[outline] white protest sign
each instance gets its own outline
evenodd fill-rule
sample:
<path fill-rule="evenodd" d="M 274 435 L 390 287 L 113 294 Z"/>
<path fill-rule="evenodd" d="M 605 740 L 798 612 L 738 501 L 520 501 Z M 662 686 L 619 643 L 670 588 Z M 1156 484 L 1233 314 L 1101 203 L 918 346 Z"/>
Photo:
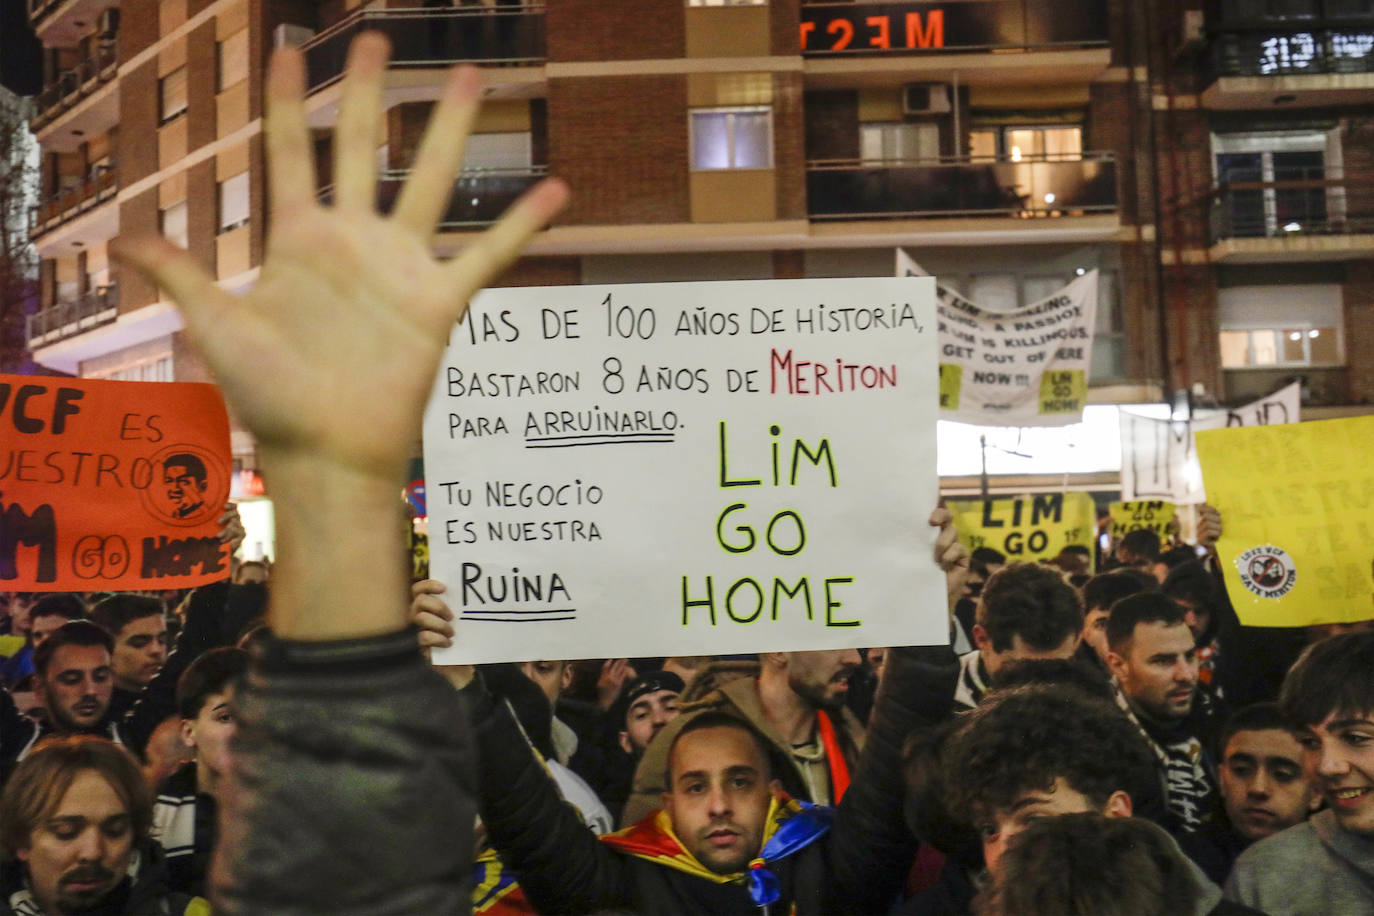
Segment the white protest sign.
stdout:
<path fill-rule="evenodd" d="M 935 451 L 936 389 L 933 280 L 884 278 L 499 289 L 482 292 L 451 339 L 424 419 L 431 575 L 449 585 L 445 598 L 455 612 L 456 646 L 441 656 L 446 663 L 621 656 L 685 655 L 942 643 L 949 639 L 943 576 L 930 558 L 936 532 L 926 522 L 937 495 Z"/>
<path fill-rule="evenodd" d="M 986 426 L 1062 426 L 1081 422 L 1086 401 L 1098 289 L 1098 271 L 1093 269 L 1046 298 L 1021 309 L 1001 311 L 975 305 L 951 288 L 937 284 L 941 418 Z M 928 276 L 927 272 L 902 248 L 895 249 L 896 276 Z"/>
<path fill-rule="evenodd" d="M 1019 310 L 1001 312 L 975 305 L 956 292 L 942 286 L 937 289 L 940 343 L 940 402 L 942 418 L 993 426 L 1059 426 L 1081 422 L 1086 400 L 1098 288 L 1098 272 L 1093 269 L 1054 294 Z"/>
<path fill-rule="evenodd" d="M 1231 427 L 1272 425 L 1297 422 L 1300 418 L 1300 385 L 1295 382 L 1272 394 L 1235 410 L 1209 410 L 1195 413 L 1191 420 L 1174 421 L 1141 416 L 1124 409 L 1120 413 L 1122 452 L 1122 500 L 1166 500 L 1179 504 L 1202 503 L 1206 497 L 1193 438 L 1198 431 Z"/>

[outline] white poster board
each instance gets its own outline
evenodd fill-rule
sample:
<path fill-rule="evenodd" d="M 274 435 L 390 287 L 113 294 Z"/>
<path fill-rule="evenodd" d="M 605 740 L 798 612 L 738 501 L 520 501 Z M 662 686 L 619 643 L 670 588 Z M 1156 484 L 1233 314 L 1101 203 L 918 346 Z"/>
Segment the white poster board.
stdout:
<path fill-rule="evenodd" d="M 936 532 L 926 522 L 937 497 L 934 281 L 929 279 L 876 278 L 524 288 L 484 291 L 452 334 L 424 420 L 431 576 L 444 581 L 455 616 L 456 646 L 435 660 L 451 663 L 624 656 L 687 655 L 944 643 L 949 639 L 944 579 L 931 557 Z"/>
<path fill-rule="evenodd" d="M 1142 416 L 1123 409 L 1120 415 L 1122 454 L 1121 479 L 1123 500 L 1166 500 L 1179 504 L 1204 503 L 1206 495 L 1193 437 L 1199 431 L 1231 427 L 1260 426 L 1300 422 L 1301 385 L 1295 382 L 1272 394 L 1236 409 L 1199 411 L 1189 420 L 1174 421 Z"/>

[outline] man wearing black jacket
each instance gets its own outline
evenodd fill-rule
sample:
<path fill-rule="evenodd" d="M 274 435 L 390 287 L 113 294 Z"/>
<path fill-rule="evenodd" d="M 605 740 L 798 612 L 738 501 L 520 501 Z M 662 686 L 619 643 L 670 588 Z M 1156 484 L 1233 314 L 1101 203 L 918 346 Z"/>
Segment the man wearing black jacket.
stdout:
<path fill-rule="evenodd" d="M 720 710 L 685 715 L 669 749 L 663 806 L 634 825 L 598 841 L 561 801 L 541 763 L 531 754 L 511 715 L 467 665 L 440 669 L 461 691 L 477 734 L 481 815 L 490 840 L 536 911 L 587 912 L 621 908 L 642 912 L 708 913 L 769 911 L 807 913 L 882 912 L 894 902 L 917 846 L 894 799 L 902 796 L 901 744 L 912 727 L 930 724 L 925 710 L 912 701 L 930 681 L 946 682 L 955 662 L 947 647 L 893 650 L 879 693 L 865 746 L 848 791 L 835 811 L 790 799 L 774 778 L 780 755 L 748 721 Z M 452 611 L 432 601 L 414 611 L 425 645 L 448 645 Z M 944 510 L 937 510 L 930 522 L 943 526 L 935 556 L 946 570 L 961 569 L 965 554 Z"/>

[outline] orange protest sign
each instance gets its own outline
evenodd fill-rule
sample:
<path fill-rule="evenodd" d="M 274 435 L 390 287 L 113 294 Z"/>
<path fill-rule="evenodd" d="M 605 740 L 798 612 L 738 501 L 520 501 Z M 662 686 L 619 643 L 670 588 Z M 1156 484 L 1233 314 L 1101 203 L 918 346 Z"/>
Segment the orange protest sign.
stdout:
<path fill-rule="evenodd" d="M 153 383 L 0 375 L 0 589 L 16 591 L 66 591 L 188 588 L 228 576 L 228 549 L 218 540 L 218 520 L 228 497 L 232 468 L 227 413 L 217 388 L 208 384 Z"/>

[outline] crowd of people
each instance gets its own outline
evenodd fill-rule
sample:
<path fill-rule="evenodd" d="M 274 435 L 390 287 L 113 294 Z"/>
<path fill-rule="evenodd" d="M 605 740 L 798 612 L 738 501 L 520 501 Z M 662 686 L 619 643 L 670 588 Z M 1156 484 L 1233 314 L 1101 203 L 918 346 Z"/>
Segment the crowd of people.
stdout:
<path fill-rule="evenodd" d="M 0 691 L 0 914 L 193 914 L 216 913 L 860 913 L 1149 916 L 1262 913 L 1274 915 L 1374 913 L 1374 634 L 1362 623 L 1312 630 L 1243 628 L 1228 601 L 1211 545 L 1223 520 L 1205 511 L 1199 545 L 1161 545 L 1156 534 L 1128 534 L 1096 572 L 1091 552 L 1069 551 L 1049 563 L 1009 564 L 993 551 L 965 552 L 943 508 L 928 575 L 947 578 L 949 607 L 910 609 L 949 617 L 950 645 L 765 653 L 755 657 L 547 660 L 488 666 L 432 665 L 426 654 L 455 638 L 444 582 L 411 582 L 397 559 L 398 485 L 446 335 L 468 301 L 567 200 L 567 188 L 546 181 L 452 262 L 435 261 L 428 244 L 482 90 L 472 70 L 458 70 L 445 86 L 407 186 L 386 218 L 372 211 L 385 41 L 366 33 L 354 41 L 340 103 L 332 207 L 316 202 L 299 52 L 277 51 L 265 90 L 274 228 L 258 286 L 241 297 L 220 291 L 188 254 L 159 239 L 123 244 L 117 255 L 171 293 L 239 419 L 256 435 L 276 507 L 278 563 L 238 565 L 232 579 L 179 595 L 5 595 L 5 620 L 22 643 L 0 669 L 9 690 Z"/>

